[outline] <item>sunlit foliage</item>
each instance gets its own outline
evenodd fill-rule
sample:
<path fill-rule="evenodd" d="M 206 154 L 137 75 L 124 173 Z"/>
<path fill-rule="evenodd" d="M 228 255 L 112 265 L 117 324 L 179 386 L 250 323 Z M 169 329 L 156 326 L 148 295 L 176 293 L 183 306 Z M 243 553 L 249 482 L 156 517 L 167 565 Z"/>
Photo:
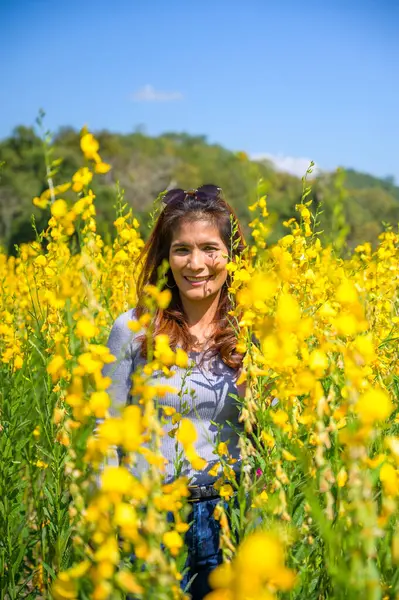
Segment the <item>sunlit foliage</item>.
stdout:
<path fill-rule="evenodd" d="M 205 465 L 195 448 L 196 434 L 183 412 L 157 408 L 157 399 L 172 390 L 151 380 L 152 372 L 190 366 L 186 353 L 172 350 L 165 335 L 152 340 L 151 316 L 170 301 L 160 272 L 159 285 L 147 289 L 147 313 L 131 325 L 132 333 L 147 329 L 150 350 L 147 365 L 134 374 L 132 385 L 140 404 L 126 408 L 122 415 L 109 416 L 108 378 L 102 375 L 102 366 L 115 360 L 105 344 L 112 321 L 135 303 L 138 260 L 143 244 L 138 221 L 124 203 L 121 190 L 115 194 L 115 240 L 107 244 L 97 231 L 93 181 L 109 172 L 98 142 L 88 131 L 83 131 L 80 142 L 84 160 L 68 181 L 57 181 L 57 159 L 53 159 L 45 140 L 48 187 L 32 200 L 37 208 L 50 211 L 50 220 L 32 243 L 20 245 L 16 256 L 0 255 L 0 449 L 0 598 L 111 599 L 131 596 L 139 598 L 184 598 L 180 585 L 189 512 L 187 481 L 180 477 L 166 486 L 163 480 L 164 461 L 159 449 L 164 423 L 173 422 L 176 442 L 197 470 Z M 369 243 L 360 244 L 346 260 L 339 257 L 344 241 L 337 229 L 336 245 L 323 246 L 318 235 L 318 217 L 310 211 L 311 191 L 304 178 L 302 198 L 296 206 L 297 216 L 283 223 L 287 233 L 272 246 L 264 181 L 249 208 L 251 235 L 245 257 L 229 266 L 235 307 L 230 316 L 237 329 L 238 347 L 245 357 L 239 384 L 247 384 L 243 398 L 237 398 L 245 431 L 240 440 L 243 465 L 241 478 L 236 478 L 226 444 L 220 443 L 214 449 L 220 460 L 215 471 L 222 499 L 214 514 L 220 522 L 224 564 L 213 573 L 210 600 L 268 600 L 272 598 L 395 598 L 398 592 L 399 533 L 397 529 L 397 507 L 399 492 L 398 344 L 398 234 L 389 228 L 381 234 L 375 251 Z M 137 476 L 129 469 L 142 456 L 149 468 Z M 109 466 L 117 445 L 125 454 L 120 466 Z"/>

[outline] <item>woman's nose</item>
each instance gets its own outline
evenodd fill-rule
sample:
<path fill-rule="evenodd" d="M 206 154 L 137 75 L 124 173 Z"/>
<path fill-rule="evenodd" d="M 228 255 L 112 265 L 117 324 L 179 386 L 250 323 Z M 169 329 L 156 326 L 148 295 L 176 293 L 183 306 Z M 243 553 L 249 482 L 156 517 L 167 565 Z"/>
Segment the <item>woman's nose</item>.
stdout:
<path fill-rule="evenodd" d="M 200 252 L 193 251 L 190 255 L 189 258 L 189 266 L 193 269 L 197 269 L 202 267 L 204 262 L 201 256 Z"/>

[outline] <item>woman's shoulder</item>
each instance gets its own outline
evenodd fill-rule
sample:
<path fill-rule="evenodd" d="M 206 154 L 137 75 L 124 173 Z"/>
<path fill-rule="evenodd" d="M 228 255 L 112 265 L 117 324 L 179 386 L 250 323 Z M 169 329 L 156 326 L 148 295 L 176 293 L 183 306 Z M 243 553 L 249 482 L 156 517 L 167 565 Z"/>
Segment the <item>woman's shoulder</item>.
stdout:
<path fill-rule="evenodd" d="M 134 308 L 130 308 L 130 309 L 119 315 L 115 320 L 113 324 L 113 328 L 121 329 L 125 329 L 128 331 L 130 331 L 128 326 L 129 322 L 138 320 L 136 313 L 136 309 Z"/>
<path fill-rule="evenodd" d="M 144 331 L 136 331 L 135 328 L 130 328 L 129 323 L 139 320 L 138 319 L 135 308 L 130 308 L 130 309 L 119 315 L 112 324 L 109 341 L 113 344 L 122 345 L 129 344 L 135 346 L 135 343 L 138 337 Z"/>

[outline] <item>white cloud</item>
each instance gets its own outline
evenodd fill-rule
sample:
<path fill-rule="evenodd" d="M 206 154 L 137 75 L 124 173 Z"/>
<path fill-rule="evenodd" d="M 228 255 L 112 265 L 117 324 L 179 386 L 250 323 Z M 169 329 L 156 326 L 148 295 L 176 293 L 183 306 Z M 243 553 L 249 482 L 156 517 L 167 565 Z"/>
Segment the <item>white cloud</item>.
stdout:
<path fill-rule="evenodd" d="M 168 91 L 156 90 L 152 85 L 146 84 L 141 88 L 134 92 L 131 97 L 133 101 L 140 102 L 166 102 L 177 101 L 183 99 L 183 93 L 176 91 Z"/>
<path fill-rule="evenodd" d="M 311 160 L 307 158 L 293 157 L 281 155 L 275 155 L 263 153 L 264 154 L 255 154 L 251 156 L 252 160 L 260 161 L 265 159 L 271 162 L 276 170 L 288 173 L 299 177 L 303 177 L 310 165 Z M 320 168 L 315 164 L 312 175 L 314 176 L 320 173 Z"/>

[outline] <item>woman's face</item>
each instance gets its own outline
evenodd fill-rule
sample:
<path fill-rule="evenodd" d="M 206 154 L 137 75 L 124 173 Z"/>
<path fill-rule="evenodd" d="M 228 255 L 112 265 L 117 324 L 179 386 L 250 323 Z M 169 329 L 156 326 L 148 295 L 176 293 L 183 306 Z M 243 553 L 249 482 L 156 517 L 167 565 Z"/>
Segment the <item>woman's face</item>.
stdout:
<path fill-rule="evenodd" d="M 222 239 L 216 226 L 207 220 L 198 220 L 193 222 L 187 221 L 182 221 L 173 236 L 169 253 L 169 262 L 174 279 L 183 300 L 197 301 L 217 295 L 220 291 L 227 278 L 226 266 L 228 261 L 228 250 Z"/>

